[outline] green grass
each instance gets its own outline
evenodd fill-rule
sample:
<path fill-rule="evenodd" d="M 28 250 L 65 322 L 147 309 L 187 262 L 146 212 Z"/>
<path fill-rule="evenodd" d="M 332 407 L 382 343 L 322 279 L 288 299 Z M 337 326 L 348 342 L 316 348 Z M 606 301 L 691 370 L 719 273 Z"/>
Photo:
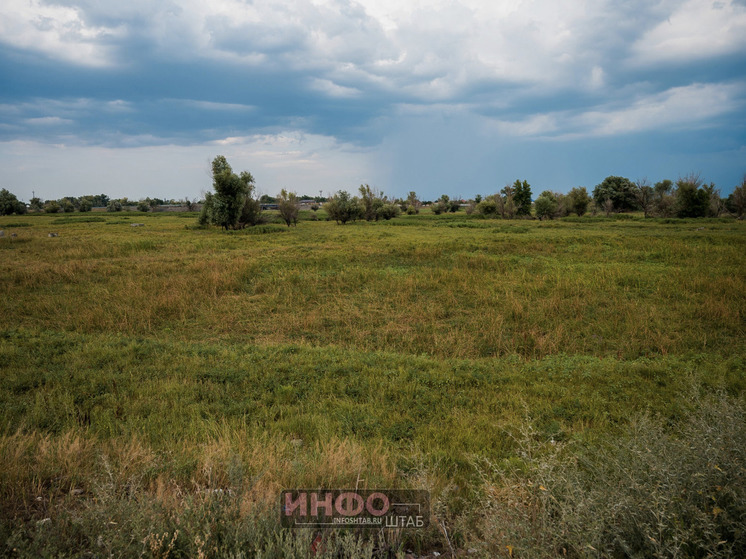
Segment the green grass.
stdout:
<path fill-rule="evenodd" d="M 133 547 L 113 536 L 112 551 L 165 556 L 165 549 L 153 549 L 154 528 L 173 535 L 181 510 L 192 523 L 209 510 L 230 525 L 248 517 L 262 534 L 257 550 L 296 545 L 271 522 L 277 493 L 287 487 L 354 486 L 359 478 L 371 485 L 428 488 L 445 508 L 438 520 L 455 527 L 458 545 L 481 541 L 492 556 L 502 528 L 488 525 L 480 536 L 458 525 L 482 526 L 478 505 L 497 478 L 486 479 L 475 463 L 512 464 L 521 451 L 520 434 L 530 427 L 534 441 L 599 448 L 625 431 L 633 418 L 648 413 L 669 431 L 698 410 L 691 393 L 722 394 L 743 402 L 746 362 L 746 225 L 732 220 L 670 220 L 571 218 L 546 222 L 485 219 L 464 214 L 403 216 L 387 222 L 340 225 L 314 219 L 289 228 L 275 222 L 236 232 L 197 228 L 178 213 L 61 217 L 38 215 L 4 218 L 2 227 L 13 227 L 17 237 L 0 239 L 0 406 L 2 534 L 17 549 L 36 556 L 43 545 L 53 553 L 93 549 L 91 510 L 122 517 L 133 513 L 128 498 L 148 504 L 134 529 L 141 541 Z M 200 490 L 240 488 L 241 499 L 215 512 Z M 448 549 L 437 527 L 409 545 Z M 178 553 L 197 555 L 199 531 L 196 527 Z M 234 467 L 238 462 L 251 487 L 236 485 Z M 132 492 L 106 492 L 112 478 Z M 47 517 L 55 528 L 44 532 L 34 523 Z"/>

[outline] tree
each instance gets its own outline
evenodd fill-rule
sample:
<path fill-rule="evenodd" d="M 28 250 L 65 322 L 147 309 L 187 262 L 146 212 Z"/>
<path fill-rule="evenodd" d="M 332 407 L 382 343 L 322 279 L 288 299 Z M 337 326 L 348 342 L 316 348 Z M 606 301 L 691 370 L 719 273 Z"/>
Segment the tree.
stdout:
<path fill-rule="evenodd" d="M 258 200 L 253 199 L 254 189 L 254 178 L 249 172 L 244 171 L 239 175 L 235 174 L 224 156 L 219 155 L 212 162 L 213 187 L 215 191 L 206 196 L 199 223 L 217 225 L 226 229 L 241 229 L 248 225 L 254 225 L 259 222 L 261 214 L 261 207 Z"/>
<path fill-rule="evenodd" d="M 58 202 L 54 200 L 50 200 L 52 201 L 49 201 L 45 204 L 44 209 L 45 213 L 49 213 L 52 214 L 57 213 L 60 211 L 60 207 Z"/>
<path fill-rule="evenodd" d="M 506 185 L 499 194 L 494 195 L 493 199 L 496 203 L 496 206 L 503 219 L 512 219 L 516 213 L 515 190 L 514 185 Z"/>
<path fill-rule="evenodd" d="M 118 200 L 110 200 L 107 206 L 107 212 L 121 212 L 123 208 L 122 203 Z"/>
<path fill-rule="evenodd" d="M 33 211 L 42 211 L 43 209 L 43 204 L 41 199 L 37 197 L 33 197 L 30 201 L 29 206 L 30 204 L 30 209 Z"/>
<path fill-rule="evenodd" d="M 637 203 L 634 186 L 629 179 L 624 177 L 610 176 L 594 188 L 593 195 L 594 200 L 598 207 L 606 209 L 608 208 L 606 201 L 611 200 L 613 210 L 618 211 L 628 211 L 637 209 Z"/>
<path fill-rule="evenodd" d="M 545 218 L 552 219 L 558 208 L 558 203 L 554 194 L 549 191 L 543 191 L 535 202 L 535 209 L 537 217 L 541 220 Z"/>
<path fill-rule="evenodd" d="M 495 198 L 502 198 L 498 195 L 494 196 L 488 196 L 480 201 L 476 206 L 476 211 L 480 214 L 486 216 L 490 216 L 495 215 L 498 211 L 498 205 Z"/>
<path fill-rule="evenodd" d="M 361 195 L 362 211 L 362 217 L 368 221 L 373 221 L 378 219 L 378 210 L 385 204 L 379 192 L 371 188 L 366 184 L 359 187 L 359 191 Z"/>
<path fill-rule="evenodd" d="M 580 216 L 584 215 L 587 211 L 590 202 L 590 198 L 585 187 L 575 187 L 568 194 L 570 210 Z"/>
<path fill-rule="evenodd" d="M 514 193 L 515 213 L 519 216 L 529 216 L 531 213 L 532 199 L 532 195 L 529 183 L 525 179 L 524 181 L 516 180 L 513 185 Z"/>
<path fill-rule="evenodd" d="M 401 211 L 399 206 L 393 203 L 384 202 L 382 206 L 378 208 L 377 213 L 377 219 L 389 220 L 400 215 Z"/>
<path fill-rule="evenodd" d="M 415 191 L 409 191 L 406 201 L 407 206 L 405 212 L 410 215 L 418 214 L 422 205 Z"/>
<path fill-rule="evenodd" d="M 343 225 L 349 221 L 353 221 L 359 218 L 361 214 L 361 209 L 356 199 L 350 197 L 350 194 L 346 191 L 339 191 L 325 203 L 324 208 L 326 210 L 328 217 Z"/>
<path fill-rule="evenodd" d="M 89 198 L 85 197 L 84 197 L 80 199 L 79 204 L 79 211 L 82 212 L 90 212 L 92 209 L 92 202 Z"/>
<path fill-rule="evenodd" d="M 278 201 L 278 209 L 281 217 L 288 227 L 292 225 L 297 225 L 300 206 L 297 195 L 293 192 L 288 193 L 285 189 L 282 189 Z"/>
<path fill-rule="evenodd" d="M 19 201 L 15 195 L 11 193 L 6 189 L 0 189 L 0 215 L 10 215 L 14 213 L 20 215 L 25 214 L 27 209 L 25 204 Z"/>
<path fill-rule="evenodd" d="M 667 178 L 654 184 L 655 200 L 654 204 L 656 214 L 660 216 L 668 216 L 672 215 L 675 200 L 672 195 L 673 187 L 673 182 Z"/>
<path fill-rule="evenodd" d="M 63 198 L 58 202 L 60 206 L 60 207 L 64 213 L 71 213 L 75 211 L 75 207 L 73 203 L 67 198 Z"/>
<path fill-rule="evenodd" d="M 675 204 L 676 215 L 683 218 L 692 217 L 703 217 L 707 214 L 710 202 L 710 194 L 705 190 L 700 188 L 703 184 L 698 174 L 690 174 L 681 178 L 676 181 Z"/>
<path fill-rule="evenodd" d="M 144 212 L 148 212 L 152 209 L 150 203 L 146 200 L 140 200 L 137 205 L 138 212 L 139 211 Z"/>
<path fill-rule="evenodd" d="M 741 184 L 735 188 L 733 192 L 726 201 L 726 205 L 727 209 L 738 217 L 738 219 L 743 219 L 746 212 L 746 176 L 744 176 Z"/>
<path fill-rule="evenodd" d="M 655 192 L 646 178 L 638 179 L 635 183 L 635 194 L 639 207 L 643 210 L 645 219 L 647 218 L 654 204 Z"/>

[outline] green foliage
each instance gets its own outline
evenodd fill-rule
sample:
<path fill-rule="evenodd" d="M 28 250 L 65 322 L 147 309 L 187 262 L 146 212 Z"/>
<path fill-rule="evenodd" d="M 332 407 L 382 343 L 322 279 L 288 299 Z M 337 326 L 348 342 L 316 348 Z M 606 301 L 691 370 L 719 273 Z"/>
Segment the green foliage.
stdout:
<path fill-rule="evenodd" d="M 225 229 L 240 229 L 250 225 L 255 225 L 261 221 L 261 207 L 259 201 L 254 199 L 254 178 L 249 172 L 244 171 L 239 175 L 235 174 L 224 156 L 220 155 L 215 158 L 212 163 L 213 188 L 215 192 L 207 196 L 198 222 L 203 225 L 209 224 L 217 225 Z"/>
<path fill-rule="evenodd" d="M 137 210 L 141 212 L 149 212 L 151 209 L 151 205 L 145 200 L 140 200 L 137 205 Z"/>
<path fill-rule="evenodd" d="M 22 215 L 26 213 L 26 205 L 19 201 L 15 195 L 11 193 L 6 189 L 0 189 L 0 215 L 10 215 L 14 214 Z"/>
<path fill-rule="evenodd" d="M 123 210 L 123 206 L 120 200 L 110 200 L 107 205 L 107 212 L 120 212 Z"/>
<path fill-rule="evenodd" d="M 575 187 L 568 193 L 569 203 L 569 209 L 580 217 L 586 213 L 591 200 L 585 187 Z"/>
<path fill-rule="evenodd" d="M 89 198 L 85 197 L 84 197 L 80 199 L 79 206 L 79 211 L 84 213 L 85 212 L 90 212 L 92 209 L 92 202 Z"/>
<path fill-rule="evenodd" d="M 298 217 L 300 207 L 297 196 L 293 191 L 289 193 L 284 189 L 282 189 L 278 201 L 278 209 L 281 217 L 287 226 L 296 225 L 297 227 Z"/>
<path fill-rule="evenodd" d="M 676 183 L 675 200 L 675 210 L 677 217 L 687 218 L 706 217 L 710 203 L 710 194 L 707 190 L 700 188 L 702 183 L 698 176 L 692 175 L 678 179 Z"/>
<path fill-rule="evenodd" d="M 734 189 L 733 193 L 728 198 L 726 202 L 726 206 L 729 211 L 734 214 L 740 219 L 743 219 L 746 212 L 746 177 L 744 177 L 742 183 Z"/>
<path fill-rule="evenodd" d="M 604 179 L 604 181 L 596 186 L 593 191 L 593 198 L 596 204 L 600 208 L 607 209 L 606 203 L 609 203 L 613 211 L 621 212 L 634 210 L 638 208 L 635 192 L 635 188 L 631 181 L 625 177 L 609 176 Z"/>
<path fill-rule="evenodd" d="M 361 206 L 356 199 L 351 197 L 347 191 L 339 191 L 324 204 L 324 208 L 330 220 L 334 220 L 339 224 L 345 224 L 350 221 L 354 221 L 358 219 L 362 216 Z"/>
<path fill-rule="evenodd" d="M 65 213 L 72 213 L 75 211 L 75 207 L 71 200 L 68 199 L 68 198 L 64 198 L 59 201 L 60 209 Z"/>
<path fill-rule="evenodd" d="M 535 202 L 535 208 L 536 216 L 541 220 L 548 218 L 551 219 L 553 218 L 558 209 L 558 203 L 554 194 L 549 191 L 544 191 L 537 199 Z"/>
<path fill-rule="evenodd" d="M 401 212 L 399 206 L 393 203 L 385 203 L 377 209 L 377 220 L 389 220 L 399 216 Z"/>
<path fill-rule="evenodd" d="M 529 184 L 525 179 L 524 181 L 516 180 L 513 186 L 513 200 L 515 204 L 515 213 L 519 216 L 531 216 L 532 198 L 532 192 Z"/>
<path fill-rule="evenodd" d="M 52 201 L 47 202 L 44 208 L 45 213 L 52 214 L 58 213 L 61 209 L 59 203 L 56 201 L 52 200 Z"/>
<path fill-rule="evenodd" d="M 487 197 L 479 202 L 476 207 L 476 211 L 480 214 L 486 216 L 495 216 L 498 210 L 498 205 L 493 197 Z"/>
<path fill-rule="evenodd" d="M 31 210 L 37 212 L 42 211 L 43 209 L 43 203 L 41 199 L 37 197 L 33 197 L 30 201 L 29 205 Z"/>

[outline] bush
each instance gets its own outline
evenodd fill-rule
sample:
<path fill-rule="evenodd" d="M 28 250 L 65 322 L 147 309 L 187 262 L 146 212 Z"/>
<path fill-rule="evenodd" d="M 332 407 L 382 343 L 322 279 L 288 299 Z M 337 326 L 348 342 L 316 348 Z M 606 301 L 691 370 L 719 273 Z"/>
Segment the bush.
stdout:
<path fill-rule="evenodd" d="M 116 200 L 110 200 L 107 206 L 107 212 L 121 212 L 122 210 L 122 205 L 120 201 Z"/>
<path fill-rule="evenodd" d="M 559 443 L 536 443 L 536 433 L 530 431 L 523 437 L 519 457 L 511 461 L 507 475 L 502 468 L 492 468 L 504 490 L 488 487 L 484 516 L 474 529 L 493 551 L 502 551 L 510 544 L 521 556 L 544 557 L 566 556 L 638 557 L 746 557 L 746 531 L 743 523 L 746 513 L 746 414 L 742 403 L 721 395 L 716 399 L 703 401 L 670 432 L 664 420 L 643 416 L 631 422 L 624 436 L 593 446 L 584 445 L 574 450 Z"/>
<path fill-rule="evenodd" d="M 44 209 L 45 213 L 54 214 L 54 213 L 58 213 L 60 211 L 60 207 L 57 201 L 50 201 L 45 205 Z"/>
<path fill-rule="evenodd" d="M 496 214 L 498 209 L 496 201 L 492 198 L 486 198 L 477 204 L 476 210 L 479 214 L 487 216 L 491 216 Z"/>
<path fill-rule="evenodd" d="M 351 198 L 349 193 L 345 191 L 341 191 L 337 193 L 325 203 L 324 208 L 328 216 L 329 220 L 334 220 L 338 223 L 344 224 L 350 221 L 354 221 L 361 217 L 362 213 L 360 206 L 355 198 Z"/>
<path fill-rule="evenodd" d="M 377 209 L 377 219 L 389 220 L 396 217 L 400 216 L 400 208 L 396 204 L 390 203 L 389 204 L 385 204 Z"/>

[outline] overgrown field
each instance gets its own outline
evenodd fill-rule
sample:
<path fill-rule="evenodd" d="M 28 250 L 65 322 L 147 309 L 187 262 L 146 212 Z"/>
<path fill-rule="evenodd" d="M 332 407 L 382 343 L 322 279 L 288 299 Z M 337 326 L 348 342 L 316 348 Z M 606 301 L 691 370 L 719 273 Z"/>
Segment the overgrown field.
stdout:
<path fill-rule="evenodd" d="M 489 220 L 461 214 L 404 216 L 387 222 L 346 224 L 307 220 L 292 229 L 273 223 L 235 232 L 197 228 L 194 213 L 2 217 L 0 245 L 0 535 L 5 555 L 307 556 L 312 535 L 279 529 L 277 503 L 280 489 L 296 487 L 409 487 L 432 491 L 434 519 L 430 530 L 362 539 L 346 532 L 327 537 L 324 555 L 381 556 L 382 552 L 473 550 L 472 556 L 728 556 L 746 553 L 746 427 L 743 404 L 746 385 L 746 223 L 730 220 L 565 219 L 546 222 Z"/>

